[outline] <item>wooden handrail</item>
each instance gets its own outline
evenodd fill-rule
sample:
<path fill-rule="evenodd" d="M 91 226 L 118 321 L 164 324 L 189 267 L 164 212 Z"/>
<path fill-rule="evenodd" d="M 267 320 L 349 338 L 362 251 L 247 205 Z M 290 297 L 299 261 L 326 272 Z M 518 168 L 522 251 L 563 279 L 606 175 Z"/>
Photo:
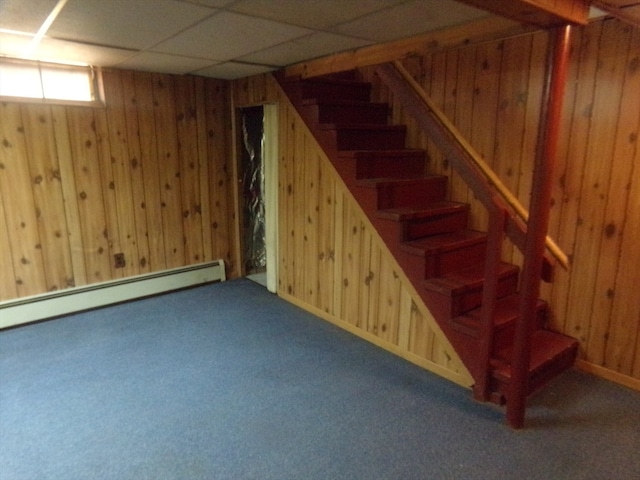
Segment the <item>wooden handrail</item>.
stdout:
<path fill-rule="evenodd" d="M 492 184 L 508 204 L 524 222 L 528 222 L 529 214 L 516 197 L 513 195 L 482 157 L 464 137 L 456 127 L 441 110 L 428 96 L 419 84 L 403 66 L 397 59 L 393 64 L 395 68 L 407 83 L 411 86 L 414 91 L 437 118 L 440 123 L 446 128 L 456 141 L 466 152 L 486 178 L 489 183 Z M 569 261 L 568 257 L 560 248 L 553 239 L 547 236 L 545 242 L 547 248 L 552 255 L 565 269 L 569 269 Z"/>
<path fill-rule="evenodd" d="M 591 0 L 591 4 L 595 7 L 618 19 L 631 25 L 635 27 L 640 26 L 640 20 L 638 17 L 637 13 L 634 15 L 630 13 L 625 12 L 625 9 L 611 4 L 606 1 L 600 0 Z"/>
<path fill-rule="evenodd" d="M 537 27 L 516 22 L 503 17 L 491 15 L 471 22 L 387 43 L 372 45 L 292 65 L 285 68 L 285 77 L 291 77 L 310 78 L 390 62 L 394 60 L 437 52 L 511 38 L 531 33 L 539 28 Z"/>

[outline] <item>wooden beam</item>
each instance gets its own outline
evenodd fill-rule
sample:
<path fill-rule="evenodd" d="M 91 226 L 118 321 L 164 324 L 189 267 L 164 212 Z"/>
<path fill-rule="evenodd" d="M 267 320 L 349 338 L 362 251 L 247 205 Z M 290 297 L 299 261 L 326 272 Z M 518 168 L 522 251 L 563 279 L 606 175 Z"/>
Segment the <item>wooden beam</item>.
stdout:
<path fill-rule="evenodd" d="M 589 0 L 459 0 L 464 3 L 519 22 L 544 28 L 548 28 L 568 23 L 584 25 L 588 22 Z"/>
<path fill-rule="evenodd" d="M 516 22 L 504 18 L 491 16 L 459 26 L 427 33 L 414 37 L 393 42 L 365 47 L 358 49 L 289 66 L 285 70 L 285 75 L 306 78 L 349 70 L 362 67 L 380 64 L 412 56 L 429 54 L 435 52 L 517 36 L 534 31 L 535 27 L 522 25 Z"/>
<path fill-rule="evenodd" d="M 592 5 L 612 16 L 620 20 L 635 26 L 640 26 L 640 1 L 624 0 L 592 0 Z"/>

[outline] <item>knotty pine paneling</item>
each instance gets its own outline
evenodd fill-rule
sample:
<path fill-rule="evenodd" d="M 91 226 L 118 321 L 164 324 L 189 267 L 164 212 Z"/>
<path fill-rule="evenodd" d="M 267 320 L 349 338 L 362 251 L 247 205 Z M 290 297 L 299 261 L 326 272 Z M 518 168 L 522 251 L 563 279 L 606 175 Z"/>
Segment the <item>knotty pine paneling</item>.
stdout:
<path fill-rule="evenodd" d="M 104 72 L 105 108 L 25 104 L 7 102 L 0 104 L 0 240 L 2 247 L 0 278 L 0 301 L 9 299 L 223 258 L 228 264 L 228 276 L 237 276 L 233 202 L 232 165 L 229 152 L 230 116 L 228 83 L 205 78 L 110 70 Z M 125 253 L 126 267 L 116 269 L 113 254 Z"/>
<path fill-rule="evenodd" d="M 278 295 L 367 340 L 462 385 L 470 386 L 473 381 L 420 299 L 371 225 L 294 109 L 283 95 L 272 76 L 264 75 L 232 82 L 235 108 L 265 103 L 277 103 L 279 107 L 278 222 L 279 237 L 278 258 Z"/>
<path fill-rule="evenodd" d="M 637 386 L 640 379 L 640 307 L 635 290 L 640 282 L 640 250 L 636 247 L 640 228 L 640 173 L 638 137 L 640 126 L 640 31 L 613 19 L 574 29 L 565 102 L 559 164 L 554 176 L 550 234 L 570 256 L 572 265 L 568 273 L 558 267 L 555 283 L 543 286 L 543 297 L 551 302 L 552 328 L 580 339 L 582 366 L 595 365 L 594 371 Z M 448 115 L 524 205 L 528 206 L 538 131 L 548 37 L 546 33 L 539 32 L 486 44 L 407 59 L 404 65 Z M 374 99 L 392 103 L 394 120 L 407 121 L 409 146 L 428 149 L 430 171 L 450 174 L 449 195 L 454 200 L 472 202 L 473 228 L 486 229 L 486 215 L 469 190 L 448 167 L 446 160 L 428 140 L 421 137 L 414 126 L 368 67 L 362 75 L 374 84 Z M 522 257 L 519 251 L 506 245 L 504 259 L 521 265 Z"/>

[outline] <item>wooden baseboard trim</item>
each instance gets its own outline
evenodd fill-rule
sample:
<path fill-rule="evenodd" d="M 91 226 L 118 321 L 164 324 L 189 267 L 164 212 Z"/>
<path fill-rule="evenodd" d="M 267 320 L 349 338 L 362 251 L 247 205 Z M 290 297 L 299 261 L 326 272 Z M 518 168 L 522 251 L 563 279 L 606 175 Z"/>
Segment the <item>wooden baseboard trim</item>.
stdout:
<path fill-rule="evenodd" d="M 613 382 L 637 391 L 640 391 L 640 379 L 637 379 L 586 361 L 578 359 L 575 364 L 578 369 L 585 372 Z"/>

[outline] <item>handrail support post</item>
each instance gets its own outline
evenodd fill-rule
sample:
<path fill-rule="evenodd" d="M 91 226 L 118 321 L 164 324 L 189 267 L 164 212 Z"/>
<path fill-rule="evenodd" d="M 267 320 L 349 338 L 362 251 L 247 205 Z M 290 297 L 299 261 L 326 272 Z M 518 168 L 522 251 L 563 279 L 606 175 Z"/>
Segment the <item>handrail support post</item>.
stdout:
<path fill-rule="evenodd" d="M 557 159 L 562 107 L 567 75 L 571 30 L 571 26 L 567 25 L 552 30 L 547 75 L 542 120 L 539 133 L 535 164 L 531 189 L 531 200 L 522 274 L 520 309 L 519 321 L 516 326 L 511 368 L 511 378 L 507 400 L 507 421 L 513 428 L 523 428 L 524 421 L 529 375 L 532 334 L 536 319 L 536 305 L 539 296 L 544 252 L 550 214 L 552 182 L 554 169 Z"/>
<path fill-rule="evenodd" d="M 506 219 L 506 209 L 501 201 L 495 198 L 493 207 L 489 209 L 489 228 L 484 276 L 485 282 L 482 297 L 481 322 L 479 353 L 480 373 L 479 378 L 474 388 L 474 397 L 480 401 L 489 401 L 491 376 L 490 363 L 493 348 L 494 330 L 494 319 L 498 294 L 499 271 L 502 254 L 502 249 Z"/>

